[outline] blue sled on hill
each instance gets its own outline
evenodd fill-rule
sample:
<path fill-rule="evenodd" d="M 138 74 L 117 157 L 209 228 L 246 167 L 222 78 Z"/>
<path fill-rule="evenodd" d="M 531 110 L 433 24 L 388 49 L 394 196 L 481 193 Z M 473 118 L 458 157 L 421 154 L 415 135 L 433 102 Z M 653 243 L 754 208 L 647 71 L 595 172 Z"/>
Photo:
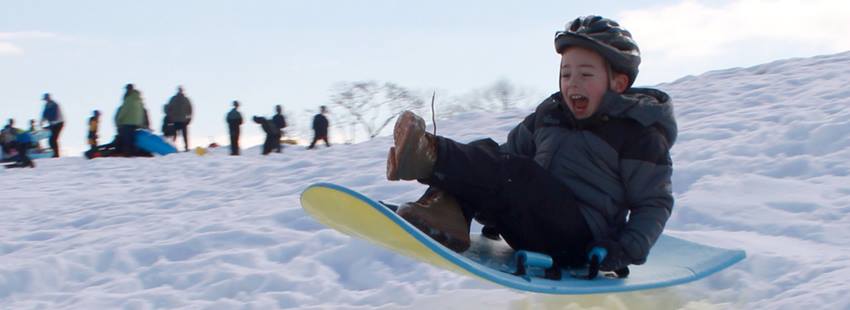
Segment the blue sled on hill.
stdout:
<path fill-rule="evenodd" d="M 43 149 L 39 147 L 37 148 L 30 148 L 27 154 L 31 159 L 46 158 L 52 157 L 54 153 L 52 149 Z M 32 131 L 29 133 L 34 144 L 40 144 L 40 141 L 44 140 L 48 140 L 51 136 L 50 130 L 42 129 L 40 130 Z"/>
<path fill-rule="evenodd" d="M 630 275 L 621 278 L 597 277 L 589 281 L 579 270 L 557 269 L 558 277 L 549 277 L 552 260 L 545 254 L 514 250 L 503 241 L 495 241 L 472 234 L 472 246 L 464 253 L 457 253 L 443 246 L 408 223 L 386 206 L 350 189 L 330 183 L 318 183 L 310 186 L 301 194 L 301 203 L 304 210 L 319 222 L 346 234 L 363 239 L 437 267 L 452 271 L 516 290 L 552 294 L 590 294 L 635 291 L 673 286 L 698 280 L 727 268 L 745 258 L 745 251 L 716 248 L 666 235 L 659 238 L 645 264 L 631 267 Z"/>
<path fill-rule="evenodd" d="M 169 143 L 162 137 L 151 132 L 151 131 L 144 129 L 140 129 L 136 131 L 135 141 L 136 147 L 150 153 L 161 155 L 165 155 L 178 152 L 177 151 L 176 147 Z"/>
<path fill-rule="evenodd" d="M 162 137 L 157 135 L 146 129 L 140 129 L 135 132 L 135 145 L 137 149 L 133 154 L 124 154 L 119 146 L 119 137 L 117 137 L 111 142 L 86 151 L 83 156 L 90 159 L 101 157 L 111 157 L 115 156 L 126 157 L 150 157 L 154 154 L 161 155 L 165 155 L 178 152 L 176 148 Z"/>

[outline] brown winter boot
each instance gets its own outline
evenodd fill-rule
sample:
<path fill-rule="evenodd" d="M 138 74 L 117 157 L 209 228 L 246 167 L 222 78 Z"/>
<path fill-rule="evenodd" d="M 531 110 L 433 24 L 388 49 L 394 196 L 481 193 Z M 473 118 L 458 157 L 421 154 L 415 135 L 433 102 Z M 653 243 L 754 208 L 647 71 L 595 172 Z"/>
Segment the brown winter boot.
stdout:
<path fill-rule="evenodd" d="M 408 202 L 398 207 L 397 214 L 426 234 L 443 245 L 459 253 L 463 252 L 470 247 L 469 226 L 458 202 L 453 196 L 441 190 L 431 187 L 415 202 Z"/>
<path fill-rule="evenodd" d="M 390 148 L 387 161 L 387 180 L 415 180 L 428 178 L 431 174 L 437 158 L 436 149 L 436 137 L 425 131 L 425 123 L 423 119 L 410 111 L 404 111 L 398 118 L 394 128 L 394 146 Z"/>

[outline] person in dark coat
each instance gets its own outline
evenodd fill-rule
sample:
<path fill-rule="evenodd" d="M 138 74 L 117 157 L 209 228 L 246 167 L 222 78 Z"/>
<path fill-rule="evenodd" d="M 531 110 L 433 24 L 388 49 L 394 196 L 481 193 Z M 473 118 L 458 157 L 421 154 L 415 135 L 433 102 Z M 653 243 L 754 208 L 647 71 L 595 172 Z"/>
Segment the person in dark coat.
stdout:
<path fill-rule="evenodd" d="M 232 110 L 228 113 L 226 117 L 226 121 L 228 124 L 230 139 L 231 156 L 239 155 L 240 152 L 239 145 L 240 127 L 243 122 L 242 114 L 238 111 L 239 105 L 240 105 L 238 101 L 234 100 Z"/>
<path fill-rule="evenodd" d="M 645 263 L 652 247 L 661 235 L 673 209 L 671 149 L 678 132 L 670 96 L 657 89 L 631 87 L 638 73 L 640 52 L 630 33 L 613 20 L 597 16 L 578 17 L 555 36 L 555 51 L 561 55 L 558 91 L 546 99 L 508 134 L 506 143 L 500 145 L 490 139 L 462 143 L 426 132 L 423 118 L 409 111 L 403 112 L 394 127 L 394 142 L 387 157 L 387 179 L 392 180 L 416 180 L 431 186 L 419 200 L 399 206 L 397 213 L 426 234 L 455 251 L 462 252 L 470 246 L 469 230 L 472 219 L 494 228 L 510 247 L 549 254 L 559 266 L 596 266 L 596 271 L 612 271 L 619 275 L 628 275 L 628 265 Z M 608 254 L 592 258 L 597 249 Z M 591 278 L 594 268 L 589 268 Z"/>
<path fill-rule="evenodd" d="M 167 124 L 173 124 L 174 133 L 171 137 L 173 142 L 176 141 L 177 132 L 181 132 L 183 137 L 184 143 L 185 151 L 189 151 L 188 136 L 188 125 L 191 121 L 192 117 L 192 107 L 191 102 L 188 97 L 185 96 L 183 87 L 179 85 L 177 94 L 171 97 L 168 104 L 165 105 L 165 111 Z"/>
<path fill-rule="evenodd" d="M 276 149 L 280 146 L 280 131 L 277 127 L 273 121 L 260 116 L 254 116 L 253 121 L 261 126 L 261 127 L 266 134 L 266 136 L 261 153 L 263 155 L 267 155 L 271 152 Z"/>
<path fill-rule="evenodd" d="M 328 134 L 329 120 L 323 115 L 328 112 L 326 106 L 320 106 L 320 113 L 315 115 L 313 121 L 312 127 L 314 131 L 314 137 L 312 142 L 308 147 L 308 149 L 313 149 L 317 141 L 322 140 L 324 141 L 327 147 L 331 147 L 328 140 Z"/>
<path fill-rule="evenodd" d="M 283 137 L 284 133 L 283 130 L 287 125 L 285 117 L 282 113 L 282 109 L 281 105 L 276 105 L 276 113 L 273 117 L 272 120 L 275 126 L 279 130 L 278 137 Z M 282 153 L 282 144 L 280 143 L 280 139 L 278 139 L 275 149 L 277 153 Z"/>
<path fill-rule="evenodd" d="M 45 103 L 41 121 L 42 123 L 47 122 L 51 135 L 49 139 L 49 144 L 53 152 L 53 157 L 58 158 L 60 154 L 58 140 L 64 124 L 64 119 L 60 107 L 51 97 L 49 93 L 46 93 L 42 96 Z"/>

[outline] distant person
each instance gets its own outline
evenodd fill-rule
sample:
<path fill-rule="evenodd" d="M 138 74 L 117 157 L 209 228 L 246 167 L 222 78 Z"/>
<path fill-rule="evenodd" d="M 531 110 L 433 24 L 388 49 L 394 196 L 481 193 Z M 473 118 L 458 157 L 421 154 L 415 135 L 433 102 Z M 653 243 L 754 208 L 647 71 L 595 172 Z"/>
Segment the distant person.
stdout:
<path fill-rule="evenodd" d="M 30 127 L 28 132 L 31 134 L 32 142 L 31 144 L 33 148 L 35 148 L 38 153 L 42 152 L 42 149 L 38 141 L 39 140 L 35 135 L 39 133 L 40 129 L 35 119 L 30 119 Z"/>
<path fill-rule="evenodd" d="M 14 164 L 6 166 L 7 168 L 24 167 L 29 167 L 33 168 L 35 166 L 28 154 L 28 150 L 32 144 L 32 138 L 30 133 L 14 127 L 14 119 L 9 119 L 8 123 L 0 133 L 0 141 L 2 141 L 3 147 L 2 146 L 3 152 L 4 160 L 15 161 Z"/>
<path fill-rule="evenodd" d="M 14 149 L 14 144 L 18 130 L 14 126 L 14 119 L 9 118 L 7 123 L 1 131 L 0 129 L 0 148 L 2 148 L 3 157 L 4 159 L 10 157 L 13 149 Z"/>
<path fill-rule="evenodd" d="M 276 114 L 273 116 L 272 121 L 279 132 L 277 137 L 283 137 L 284 133 L 283 130 L 287 125 L 286 120 L 282 112 L 282 105 L 276 105 Z M 280 143 L 280 139 L 278 139 L 275 149 L 277 153 L 282 153 L 282 144 Z"/>
<path fill-rule="evenodd" d="M 43 150 L 39 142 L 40 138 L 36 137 L 41 134 L 41 129 L 38 125 L 35 119 L 30 119 L 30 128 L 28 132 L 30 133 L 31 143 L 31 147 L 35 149 L 34 152 L 38 153 L 42 153 L 44 151 Z"/>
<path fill-rule="evenodd" d="M 240 103 L 234 99 L 232 110 L 227 114 L 226 119 L 229 128 L 231 155 L 235 156 L 240 154 L 239 143 L 240 127 L 243 123 L 243 119 L 241 114 L 238 110 Z"/>
<path fill-rule="evenodd" d="M 328 112 L 326 106 L 320 106 L 320 113 L 315 115 L 313 121 L 312 127 L 314 131 L 314 137 L 308 149 L 313 149 L 317 141 L 322 140 L 324 141 L 327 147 L 331 147 L 328 140 L 328 134 L 329 120 L 323 115 Z"/>
<path fill-rule="evenodd" d="M 94 110 L 92 116 L 88 120 L 88 130 L 87 139 L 91 150 L 96 150 L 98 146 L 98 142 L 97 141 L 98 137 L 98 133 L 100 114 L 99 110 Z"/>
<path fill-rule="evenodd" d="M 116 125 L 118 129 L 117 146 L 117 151 L 125 156 L 133 156 L 137 153 L 135 143 L 135 133 L 137 129 L 142 128 L 145 124 L 145 111 L 143 101 L 140 92 L 134 88 L 134 84 L 128 84 L 124 87 L 126 91 L 123 97 L 123 101 L 116 114 L 115 119 Z"/>
<path fill-rule="evenodd" d="M 260 116 L 254 116 L 253 121 L 261 126 L 261 127 L 266 134 L 266 136 L 261 153 L 263 155 L 267 155 L 274 150 L 280 147 L 280 131 L 273 121 Z"/>
<path fill-rule="evenodd" d="M 191 121 L 192 117 L 192 106 L 189 98 L 185 96 L 182 86 L 177 87 L 177 94 L 173 95 L 165 107 L 166 120 L 169 124 L 173 124 L 174 132 L 171 136 L 173 142 L 176 142 L 177 131 L 178 132 L 182 133 L 185 151 L 189 151 L 188 136 L 188 125 Z"/>
<path fill-rule="evenodd" d="M 58 140 L 62 129 L 64 125 L 63 115 L 59 106 L 51 97 L 49 93 L 45 93 L 42 99 L 46 102 L 42 114 L 41 123 L 47 122 L 49 124 L 47 128 L 50 130 L 51 135 L 49 139 L 49 144 L 53 152 L 53 157 L 57 159 L 60 155 Z"/>

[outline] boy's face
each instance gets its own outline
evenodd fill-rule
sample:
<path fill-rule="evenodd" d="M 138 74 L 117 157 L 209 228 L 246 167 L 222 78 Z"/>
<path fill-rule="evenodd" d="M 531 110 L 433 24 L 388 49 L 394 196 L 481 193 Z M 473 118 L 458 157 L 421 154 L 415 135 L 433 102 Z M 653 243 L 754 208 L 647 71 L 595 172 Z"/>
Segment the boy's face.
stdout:
<path fill-rule="evenodd" d="M 562 52 L 560 72 L 560 88 L 564 101 L 577 119 L 585 119 L 594 114 L 600 105 L 603 95 L 610 86 L 614 91 L 621 92 L 625 90 L 622 84 L 622 74 L 618 74 L 616 79 L 610 80 L 606 63 L 601 55 L 591 50 L 580 47 L 570 47 Z"/>

